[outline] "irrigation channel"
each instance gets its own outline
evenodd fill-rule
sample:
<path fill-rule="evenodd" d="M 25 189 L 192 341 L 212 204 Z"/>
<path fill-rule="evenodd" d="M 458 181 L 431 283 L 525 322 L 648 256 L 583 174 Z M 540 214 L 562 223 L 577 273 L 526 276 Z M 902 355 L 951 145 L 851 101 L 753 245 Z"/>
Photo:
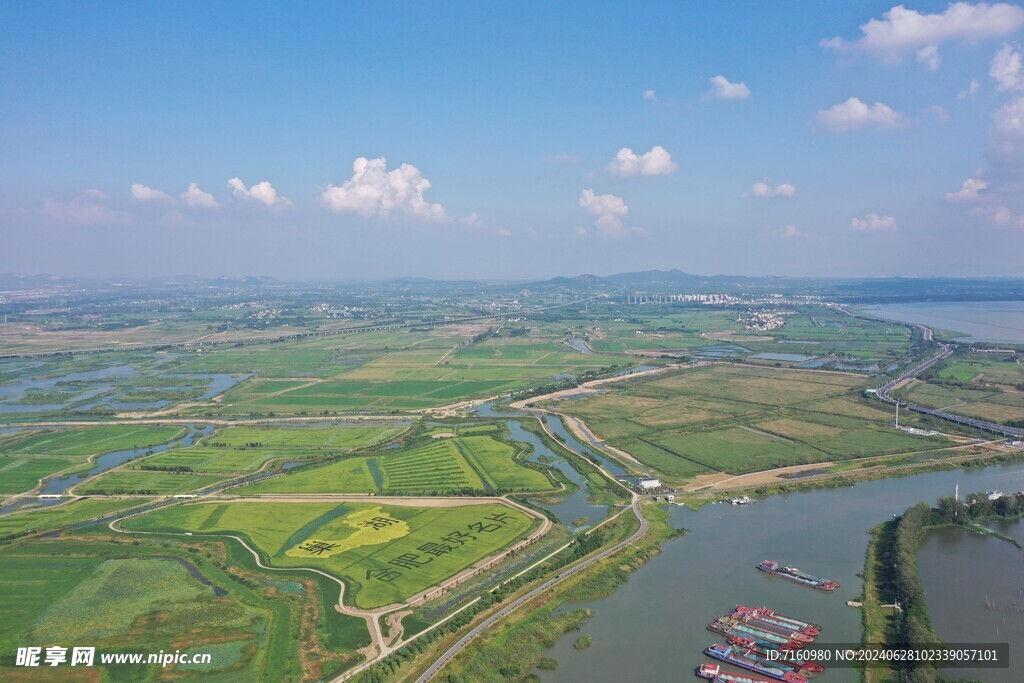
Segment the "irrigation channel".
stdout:
<path fill-rule="evenodd" d="M 82 473 L 63 477 L 55 476 L 48 480 L 39 493 L 44 494 L 64 494 L 67 490 L 84 481 L 86 477 L 92 477 L 134 459 L 153 454 L 190 446 L 213 431 L 213 425 L 190 424 L 185 427 L 186 431 L 184 435 L 176 439 L 160 445 L 143 448 L 118 450 L 95 457 L 92 461 L 92 468 Z M 0 513 L 6 513 L 30 505 L 36 505 L 46 507 L 58 504 L 67 500 L 55 499 L 38 500 L 35 493 L 15 500 L 0 508 Z"/>
<path fill-rule="evenodd" d="M 650 560 L 609 598 L 564 605 L 560 609 L 590 608 L 595 615 L 583 625 L 583 632 L 593 634 L 593 647 L 583 651 L 573 649 L 576 632 L 563 637 L 544 656 L 559 660 L 557 671 L 534 671 L 545 681 L 680 680 L 689 680 L 689 673 L 703 661 L 702 649 L 722 637 L 705 629 L 708 623 L 737 604 L 769 606 L 781 613 L 823 625 L 819 644 L 860 642 L 862 612 L 845 604 L 861 595 L 864 558 L 868 540 L 867 530 L 918 502 L 953 494 L 956 483 L 962 492 L 1024 489 L 1024 463 L 965 470 L 939 471 L 901 478 L 864 482 L 848 488 L 826 489 L 772 496 L 748 506 L 709 505 L 696 512 L 684 507 L 672 507 L 671 524 L 692 530 L 688 536 L 665 543 L 662 554 Z M 838 581 L 842 586 L 831 594 L 810 589 L 755 571 L 756 563 L 771 558 Z M 931 609 L 937 615 L 956 613 L 961 585 L 947 574 L 957 591 L 933 587 L 928 543 L 922 554 L 922 570 Z M 1014 551 L 1003 558 L 995 557 L 994 575 L 1011 574 L 1013 599 L 1020 603 L 1020 563 L 1024 556 L 1009 544 L 992 539 Z M 974 637 L 970 622 L 945 629 L 941 618 L 935 626 L 948 642 L 975 642 L 989 636 Z M 833 668 L 815 678 L 830 683 L 860 681 L 857 670 Z M 1024 651 L 1024 628 L 1001 629 L 1002 642 L 1010 642 L 1011 652 Z M 1019 612 L 984 610 L 984 617 L 992 622 L 1024 618 Z M 1024 662 L 1021 657 L 1002 681 L 1024 681 Z M 976 678 L 995 680 L 988 669 Z M 990 600 L 1012 601 L 1001 593 Z"/>

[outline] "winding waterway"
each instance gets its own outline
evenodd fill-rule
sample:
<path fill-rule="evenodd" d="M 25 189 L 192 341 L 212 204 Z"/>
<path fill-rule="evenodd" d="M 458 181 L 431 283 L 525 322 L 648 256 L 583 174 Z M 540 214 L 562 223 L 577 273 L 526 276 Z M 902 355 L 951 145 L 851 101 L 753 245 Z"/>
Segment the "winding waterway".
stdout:
<path fill-rule="evenodd" d="M 821 643 L 859 642 L 861 638 L 861 612 L 844 604 L 860 595 L 868 529 L 922 500 L 930 502 L 951 493 L 958 482 L 962 491 L 1024 490 L 1024 463 L 973 470 L 946 471 L 861 483 L 854 487 L 811 491 L 771 497 L 746 507 L 710 505 L 697 512 L 681 507 L 672 507 L 672 525 L 692 530 L 688 536 L 665 543 L 662 553 L 640 569 L 609 598 L 568 605 L 563 608 L 589 607 L 594 613 L 582 630 L 593 635 L 593 647 L 583 651 L 573 649 L 574 633 L 562 638 L 544 655 L 559 660 L 557 671 L 535 671 L 545 681 L 691 680 L 690 672 L 705 660 L 701 650 L 722 637 L 706 630 L 705 625 L 737 604 L 770 606 L 783 614 L 823 625 Z M 832 595 L 758 573 L 753 566 L 763 559 L 776 559 L 842 584 Z M 859 681 L 855 670 L 834 668 L 816 677 L 820 682 Z M 955 592 L 948 591 L 932 597 L 936 613 Z M 1024 636 L 1012 635 L 1011 648 L 1024 648 Z"/>

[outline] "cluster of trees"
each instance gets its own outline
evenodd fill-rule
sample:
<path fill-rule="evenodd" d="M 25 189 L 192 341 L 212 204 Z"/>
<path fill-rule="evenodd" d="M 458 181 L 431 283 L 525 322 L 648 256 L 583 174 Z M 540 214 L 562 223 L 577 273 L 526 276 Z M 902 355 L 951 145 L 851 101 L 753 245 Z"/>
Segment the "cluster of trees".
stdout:
<path fill-rule="evenodd" d="M 896 641 L 903 644 L 926 646 L 942 642 L 931 626 L 923 588 L 918 574 L 917 561 L 918 548 L 927 528 L 939 525 L 964 525 L 990 518 L 1017 518 L 1024 512 L 1024 495 L 1018 494 L 1005 495 L 993 501 L 985 493 L 974 493 L 961 500 L 951 497 L 942 497 L 934 508 L 923 502 L 907 509 L 897 523 L 889 556 L 889 572 L 894 594 L 903 609 L 896 627 Z M 907 680 L 913 683 L 932 683 L 942 680 L 937 671 L 930 663 L 922 662 L 913 665 L 907 672 Z"/>
<path fill-rule="evenodd" d="M 183 465 L 169 466 L 171 465 L 157 465 L 141 464 L 138 469 L 152 471 L 159 471 L 177 473 L 194 472 L 193 468 Z"/>

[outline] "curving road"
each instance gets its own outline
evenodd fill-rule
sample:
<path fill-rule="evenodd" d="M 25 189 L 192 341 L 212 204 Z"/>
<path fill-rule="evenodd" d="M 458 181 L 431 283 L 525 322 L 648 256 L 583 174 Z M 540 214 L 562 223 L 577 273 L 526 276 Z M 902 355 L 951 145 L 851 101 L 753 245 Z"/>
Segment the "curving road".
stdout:
<path fill-rule="evenodd" d="M 986 421 L 915 405 L 889 396 L 888 392 L 898 385 L 912 378 L 948 357 L 955 351 L 955 345 L 938 342 L 940 349 L 937 354 L 876 390 L 876 395 L 883 401 L 918 413 L 930 415 L 941 419 L 1012 438 L 1024 438 L 1024 430 L 997 423 Z M 933 341 L 931 329 L 925 326 L 917 325 L 922 331 L 925 341 Z"/>
<path fill-rule="evenodd" d="M 460 652 L 467 647 L 469 643 L 486 630 L 518 608 L 532 600 L 551 588 L 597 562 L 637 541 L 647 533 L 649 524 L 640 511 L 640 497 L 634 494 L 631 506 L 634 513 L 640 521 L 640 527 L 630 537 L 567 569 L 563 569 L 560 573 L 506 605 L 473 628 L 447 650 L 417 679 L 417 683 L 425 683 L 435 676 Z"/>

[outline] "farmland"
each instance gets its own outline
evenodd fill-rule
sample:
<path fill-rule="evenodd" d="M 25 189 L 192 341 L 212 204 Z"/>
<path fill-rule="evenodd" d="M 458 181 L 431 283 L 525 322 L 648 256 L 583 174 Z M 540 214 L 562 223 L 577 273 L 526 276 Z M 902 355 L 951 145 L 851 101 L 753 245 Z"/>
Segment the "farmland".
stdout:
<path fill-rule="evenodd" d="M 379 411 L 423 409 L 543 384 L 559 375 L 596 371 L 623 362 L 615 357 L 579 354 L 566 346 L 551 332 L 536 337 L 514 338 L 495 336 L 473 344 L 467 334 L 488 329 L 480 326 L 466 329 L 447 328 L 413 338 L 408 332 L 365 333 L 330 348 L 309 349 L 310 342 L 277 346 L 275 356 L 279 364 L 259 368 L 258 377 L 229 391 L 214 411 L 219 414 L 280 414 L 342 412 L 367 409 Z M 244 355 L 225 355 L 221 369 L 255 368 L 259 357 L 250 352 Z M 280 365 L 291 353 L 304 360 L 298 367 Z M 203 367 L 218 360 L 215 354 L 202 359 Z M 296 379 L 308 374 L 307 380 Z"/>
<path fill-rule="evenodd" d="M 118 450 L 154 445 L 165 442 L 184 433 L 180 427 L 129 426 L 109 425 L 98 427 L 40 431 L 36 430 L 17 433 L 0 442 L 0 494 L 15 494 L 35 489 L 40 480 L 62 471 L 83 466 L 90 457 Z"/>
<path fill-rule="evenodd" d="M 44 531 L 80 522 L 136 505 L 139 501 L 128 499 L 89 499 L 83 498 L 53 507 L 33 509 L 0 516 L 0 538 L 6 537 L 31 531 Z"/>
<path fill-rule="evenodd" d="M 81 456 L 90 456 L 120 450 L 143 448 L 163 443 L 185 432 L 181 427 L 167 427 L 144 425 L 105 425 L 101 426 L 18 434 L 13 438 L 0 444 L 4 454 L 15 455 L 30 455 L 35 454 Z"/>
<path fill-rule="evenodd" d="M 353 456 L 319 467 L 307 468 L 238 489 L 238 493 L 245 495 L 273 493 L 436 493 L 468 491 L 544 491 L 554 489 L 555 485 L 544 472 L 520 464 L 516 459 L 516 447 L 487 435 L 471 435 L 439 438 L 417 446 L 372 456 Z"/>
<path fill-rule="evenodd" d="M 920 378 L 901 391 L 901 395 L 913 403 L 971 417 L 1012 424 L 1024 422 L 1024 370 L 1015 353 L 978 353 L 962 350 L 932 368 Z"/>
<path fill-rule="evenodd" d="M 943 448 L 951 443 L 946 438 L 912 436 L 890 428 L 888 411 L 861 398 L 863 380 L 845 374 L 706 364 L 650 379 L 628 380 L 611 386 L 608 392 L 576 399 L 550 402 L 548 407 L 583 418 L 597 435 L 651 467 L 671 482 L 680 483 L 696 475 L 714 472 L 737 474 L 792 465 Z"/>
<path fill-rule="evenodd" d="M 359 607 L 372 608 L 400 601 L 438 583 L 522 537 L 533 527 L 534 521 L 523 512 L 498 504 L 477 504 L 454 507 L 412 507 L 367 503 L 312 503 L 235 502 L 214 504 L 184 505 L 161 509 L 121 523 L 126 530 L 188 532 L 195 534 L 235 534 L 248 540 L 275 567 L 315 567 L 343 579 L 353 592 L 345 597 Z"/>
<path fill-rule="evenodd" d="M 271 460 L 297 460 L 342 454 L 380 444 L 402 433 L 406 427 L 340 426 L 282 428 L 274 427 L 231 427 L 222 429 L 194 446 L 169 451 L 149 457 L 138 465 L 142 468 L 202 472 L 242 473 L 257 470 Z"/>
<path fill-rule="evenodd" d="M 787 361 L 785 357 L 794 354 L 817 365 L 841 366 L 845 369 L 867 369 L 871 367 L 884 367 L 900 359 L 909 349 L 910 335 L 905 327 L 850 316 L 831 308 L 803 306 L 770 307 L 785 321 L 783 327 L 765 331 L 747 331 L 737 319 L 747 311 L 742 307 L 728 309 L 655 307 L 632 308 L 628 317 L 567 321 L 577 335 L 588 340 L 592 348 L 600 352 L 638 354 L 680 353 L 709 358 L 728 357 L 747 357 L 756 362 L 800 362 L 800 360 Z M 757 354 L 784 354 L 783 358 L 758 359 Z M 766 310 L 765 306 L 749 310 Z"/>
<path fill-rule="evenodd" d="M 213 661 L 207 665 L 172 665 L 161 672 L 176 679 L 265 680 L 293 680 L 338 670 L 354 659 L 354 649 L 367 641 L 362 621 L 338 614 L 325 614 L 322 626 L 307 606 L 320 590 L 314 581 L 286 583 L 244 570 L 224 571 L 211 553 L 181 552 L 145 540 L 131 544 L 71 537 L 0 550 L 0 575 L 5 587 L 0 603 L 5 618 L 0 630 L 0 677 L 17 681 L 14 654 L 18 646 L 45 643 L 67 646 L 87 644 L 97 648 L 95 672 L 116 679 L 136 680 L 140 667 L 100 665 L 99 652 L 210 652 Z M 303 622 L 318 630 L 330 624 L 335 637 L 314 639 L 305 649 L 295 649 L 293 638 Z M 66 680 L 67 670 L 58 677 L 37 679 Z"/>
<path fill-rule="evenodd" d="M 127 469 L 116 469 L 88 480 L 74 489 L 75 494 L 139 494 L 168 495 L 193 491 L 210 485 L 226 478 L 224 475 L 215 475 L 184 473 L 173 473 L 155 472 Z"/>

